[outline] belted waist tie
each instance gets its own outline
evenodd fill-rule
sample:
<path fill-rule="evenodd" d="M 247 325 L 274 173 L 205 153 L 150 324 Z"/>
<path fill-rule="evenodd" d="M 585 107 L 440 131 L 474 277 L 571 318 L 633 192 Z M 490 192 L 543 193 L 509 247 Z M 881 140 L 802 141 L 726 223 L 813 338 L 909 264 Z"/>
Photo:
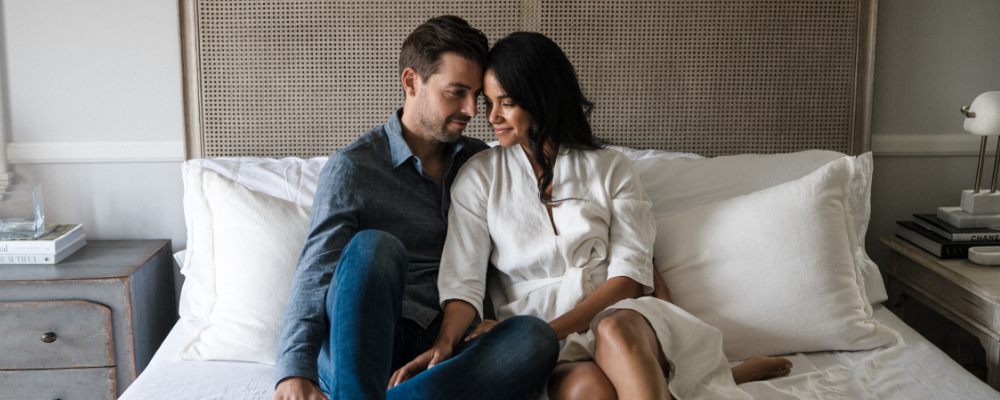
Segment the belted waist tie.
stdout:
<path fill-rule="evenodd" d="M 526 297 L 531 293 L 540 289 L 558 284 L 559 286 L 556 296 L 556 315 L 561 316 L 576 306 L 584 298 L 594 291 L 591 279 L 590 270 L 586 268 L 573 267 L 567 269 L 563 275 L 548 278 L 531 280 L 516 284 L 504 290 L 508 301 L 512 302 Z"/>

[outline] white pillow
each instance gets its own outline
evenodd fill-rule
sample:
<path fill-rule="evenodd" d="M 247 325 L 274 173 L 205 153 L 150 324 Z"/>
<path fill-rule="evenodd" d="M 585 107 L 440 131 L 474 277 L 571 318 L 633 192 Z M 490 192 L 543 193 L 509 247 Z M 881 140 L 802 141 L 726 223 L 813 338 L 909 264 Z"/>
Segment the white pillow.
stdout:
<path fill-rule="evenodd" d="M 244 157 L 229 158 L 199 159 L 190 160 L 182 164 L 182 175 L 184 183 L 184 193 L 183 204 L 187 229 L 187 247 L 180 265 L 185 278 L 180 296 L 179 313 L 182 318 L 207 321 L 215 301 L 215 273 L 213 249 L 214 235 L 212 214 L 203 190 L 202 173 L 203 169 L 210 169 L 250 189 L 304 206 L 311 206 L 316 190 L 319 174 L 328 157 L 319 157 L 310 159 L 290 158 L 277 159 Z"/>
<path fill-rule="evenodd" d="M 670 153 L 652 150 L 639 151 L 625 148 L 616 148 L 624 153 L 633 161 L 645 189 L 652 202 L 652 211 L 656 219 L 668 217 L 697 206 L 750 193 L 800 178 L 831 162 L 845 157 L 843 153 L 821 150 L 812 150 L 793 153 L 761 155 L 751 154 L 705 158 L 689 153 Z M 865 250 L 865 237 L 870 217 L 870 206 L 872 167 L 872 153 L 849 158 L 852 165 L 849 212 L 853 219 L 857 239 L 854 250 L 861 257 L 866 291 L 871 304 L 877 304 L 888 299 L 880 272 Z"/>
<path fill-rule="evenodd" d="M 816 351 L 870 349 L 893 342 L 895 334 L 872 318 L 872 310 L 864 289 L 860 258 L 854 250 L 857 242 L 854 220 L 849 212 L 855 164 L 851 158 L 843 157 L 827 164 L 803 178 L 752 193 L 692 208 L 658 220 L 654 253 L 657 265 L 670 288 L 676 304 L 724 333 L 724 352 L 734 361 L 754 356 Z"/>
<path fill-rule="evenodd" d="M 307 231 L 311 208 L 254 191 L 209 169 L 199 168 L 203 191 L 212 215 L 216 299 L 209 315 L 207 324 L 179 355 L 182 360 L 232 360 L 275 364 L 276 345 L 278 332 L 290 289 L 296 265 Z"/>
<path fill-rule="evenodd" d="M 664 217 L 695 206 L 752 192 L 802 177 L 834 159 L 844 157 L 841 153 L 814 150 L 795 153 L 767 155 L 744 155 L 706 158 L 690 153 L 673 153 L 656 150 L 635 150 L 623 147 L 612 147 L 627 155 L 635 164 L 645 188 L 653 202 L 653 209 L 655 217 Z M 184 253 L 180 271 L 186 276 L 181 292 L 179 310 L 181 318 L 207 320 L 215 300 L 215 279 L 213 262 L 211 213 L 202 190 L 200 169 L 209 168 L 251 189 L 302 205 L 311 205 L 316 189 L 319 174 L 328 157 L 307 159 L 293 158 L 275 159 L 246 157 L 189 160 L 181 165 L 185 185 L 183 202 L 187 229 L 187 249 Z M 864 251 L 864 238 L 870 213 L 871 153 L 857 157 L 853 184 L 852 203 L 856 205 L 852 210 L 858 233 L 858 249 L 866 263 L 863 271 L 869 300 L 874 304 L 885 300 L 887 296 L 878 269 Z"/>

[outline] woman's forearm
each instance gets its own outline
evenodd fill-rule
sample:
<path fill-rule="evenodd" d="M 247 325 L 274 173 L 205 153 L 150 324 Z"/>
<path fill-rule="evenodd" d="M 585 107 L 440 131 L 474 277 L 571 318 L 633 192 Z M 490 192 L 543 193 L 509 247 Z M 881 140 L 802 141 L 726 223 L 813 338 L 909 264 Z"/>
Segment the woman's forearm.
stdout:
<path fill-rule="evenodd" d="M 477 316 L 477 312 L 474 306 L 462 300 L 451 300 L 445 303 L 441 328 L 436 340 L 436 344 L 449 344 L 453 349 L 455 345 L 460 342 L 468 329 Z"/>
<path fill-rule="evenodd" d="M 550 326 L 554 329 L 559 339 L 562 340 L 572 333 L 584 332 L 590 328 L 590 323 L 596 315 L 605 309 L 621 300 L 629 298 L 637 298 L 643 294 L 643 285 L 629 277 L 616 277 L 608 280 L 570 311 L 550 322 Z"/>

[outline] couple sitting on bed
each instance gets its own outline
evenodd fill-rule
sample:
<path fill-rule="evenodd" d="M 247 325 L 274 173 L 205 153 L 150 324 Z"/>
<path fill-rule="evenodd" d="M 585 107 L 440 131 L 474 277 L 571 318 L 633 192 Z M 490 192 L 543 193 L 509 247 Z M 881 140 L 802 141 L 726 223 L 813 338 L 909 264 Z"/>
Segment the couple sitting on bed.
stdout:
<path fill-rule="evenodd" d="M 791 364 L 787 359 L 756 357 L 730 370 L 722 349 L 722 334 L 670 303 L 669 293 L 650 260 L 655 232 L 649 201 L 629 160 L 594 137 L 587 119 L 592 105 L 584 98 L 570 62 L 555 43 L 541 34 L 517 32 L 501 40 L 489 51 L 487 37 L 458 17 L 445 16 L 428 20 L 408 36 L 401 50 L 399 67 L 406 100 L 388 121 L 332 155 L 321 173 L 308 234 L 296 271 L 278 342 L 276 399 L 506 399 L 519 400 L 536 392 L 557 399 L 750 398 L 736 384 L 789 374 Z M 493 148 L 461 134 L 476 111 L 480 91 L 500 146 Z M 498 272 L 490 284 L 504 288 L 490 300 L 486 283 L 489 264 Z"/>

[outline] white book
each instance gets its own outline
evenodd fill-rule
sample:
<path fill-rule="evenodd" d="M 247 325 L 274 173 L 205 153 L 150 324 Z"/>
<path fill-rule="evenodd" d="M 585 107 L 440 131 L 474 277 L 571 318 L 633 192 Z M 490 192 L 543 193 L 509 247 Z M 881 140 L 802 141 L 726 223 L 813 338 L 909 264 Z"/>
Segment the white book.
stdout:
<path fill-rule="evenodd" d="M 78 236 L 77 240 L 64 249 L 55 254 L 0 254 L 0 264 L 56 264 L 69 256 L 81 248 L 86 244 L 85 236 Z"/>
<path fill-rule="evenodd" d="M 54 255 L 64 249 L 74 244 L 77 239 L 84 236 L 82 224 L 72 224 L 70 225 L 54 225 L 52 229 L 37 239 L 8 239 L 0 240 L 0 256 L 5 255 L 27 255 L 31 254 L 50 255 Z"/>

